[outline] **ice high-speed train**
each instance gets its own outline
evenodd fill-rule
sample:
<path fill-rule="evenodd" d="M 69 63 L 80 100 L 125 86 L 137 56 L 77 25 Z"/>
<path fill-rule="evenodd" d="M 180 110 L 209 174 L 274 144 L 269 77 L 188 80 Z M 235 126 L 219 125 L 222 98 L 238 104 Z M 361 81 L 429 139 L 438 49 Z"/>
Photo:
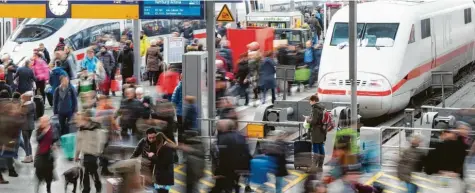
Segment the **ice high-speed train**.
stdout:
<path fill-rule="evenodd" d="M 112 38 L 118 41 L 123 31 L 128 28 L 132 27 L 132 20 L 120 20 L 90 19 L 86 20 L 80 19 L 48 18 L 40 18 L 38 19 L 25 19 L 12 34 L 3 47 L 0 52 L 1 54 L 6 53 L 10 54 L 15 62 L 21 65 L 24 60 L 32 56 L 33 50 L 38 47 L 40 43 L 44 43 L 45 47 L 49 50 L 52 59 L 53 57 L 53 51 L 61 36 L 66 39 L 66 44 L 72 46 L 75 55 L 78 60 L 82 60 L 85 55 L 85 50 L 89 47 L 91 43 L 96 41 L 96 38 L 100 35 L 108 34 Z M 141 23 L 145 34 L 150 37 L 166 35 L 174 31 L 178 31 L 184 20 L 142 20 Z M 201 29 L 205 28 L 203 21 L 192 21 L 192 28 Z"/>
<path fill-rule="evenodd" d="M 357 94 L 360 107 L 360 113 L 363 118 L 371 118 L 400 111 L 407 106 L 413 96 L 431 87 L 431 71 L 451 71 L 455 76 L 461 68 L 474 61 L 475 21 L 473 17 L 475 5 L 473 0 L 434 0 L 430 1 L 381 1 L 357 4 L 357 30 L 358 34 L 357 61 Z M 349 75 L 348 24 L 349 10 L 346 6 L 334 15 L 330 24 L 324 45 L 319 72 L 318 95 L 322 102 L 350 102 L 351 93 Z"/>

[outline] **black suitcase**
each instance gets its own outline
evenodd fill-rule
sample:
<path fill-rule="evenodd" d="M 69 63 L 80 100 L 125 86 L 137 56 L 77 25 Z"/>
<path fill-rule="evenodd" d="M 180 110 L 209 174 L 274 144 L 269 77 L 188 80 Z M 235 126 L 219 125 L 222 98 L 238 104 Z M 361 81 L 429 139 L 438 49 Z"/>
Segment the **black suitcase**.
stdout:
<path fill-rule="evenodd" d="M 295 169 L 306 168 L 307 170 L 311 168 L 313 162 L 312 143 L 309 141 L 301 140 L 301 132 L 299 127 L 299 140 L 294 141 L 294 165 Z"/>
<path fill-rule="evenodd" d="M 38 95 L 34 97 L 33 100 L 34 103 L 36 108 L 36 115 L 35 120 L 39 120 L 37 119 L 41 117 L 44 115 L 45 107 L 44 102 L 42 96 Z"/>

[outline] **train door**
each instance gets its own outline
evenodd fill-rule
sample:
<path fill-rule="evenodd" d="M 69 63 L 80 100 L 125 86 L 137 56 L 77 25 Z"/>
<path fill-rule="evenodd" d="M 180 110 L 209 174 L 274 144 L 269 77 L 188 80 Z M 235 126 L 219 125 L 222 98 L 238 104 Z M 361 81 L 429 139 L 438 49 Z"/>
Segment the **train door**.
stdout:
<path fill-rule="evenodd" d="M 432 60 L 431 65 L 431 69 L 434 69 L 437 65 L 437 45 L 436 36 L 435 31 L 436 33 L 435 25 L 432 24 L 436 23 L 434 21 L 435 19 L 433 18 L 431 18 L 427 20 L 428 29 L 430 29 L 429 32 L 428 32 L 431 37 L 431 58 Z"/>

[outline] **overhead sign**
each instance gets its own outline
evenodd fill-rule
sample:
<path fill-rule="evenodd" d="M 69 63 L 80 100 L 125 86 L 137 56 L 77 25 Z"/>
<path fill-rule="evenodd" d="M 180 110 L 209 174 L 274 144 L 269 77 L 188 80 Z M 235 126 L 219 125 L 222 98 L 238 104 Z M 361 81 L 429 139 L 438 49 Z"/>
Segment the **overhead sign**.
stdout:
<path fill-rule="evenodd" d="M 144 0 L 140 1 L 139 10 L 141 19 L 204 19 L 204 1 L 200 0 Z"/>
<path fill-rule="evenodd" d="M 217 17 L 217 21 L 224 22 L 231 22 L 235 21 L 231 13 L 231 12 L 226 4 L 225 4 L 219 13 Z"/>
<path fill-rule="evenodd" d="M 261 16 L 263 17 L 255 16 L 248 16 L 247 19 L 247 21 L 256 21 L 260 22 L 264 21 L 275 22 L 286 22 L 290 21 L 291 18 L 289 17 L 269 17 Z"/>

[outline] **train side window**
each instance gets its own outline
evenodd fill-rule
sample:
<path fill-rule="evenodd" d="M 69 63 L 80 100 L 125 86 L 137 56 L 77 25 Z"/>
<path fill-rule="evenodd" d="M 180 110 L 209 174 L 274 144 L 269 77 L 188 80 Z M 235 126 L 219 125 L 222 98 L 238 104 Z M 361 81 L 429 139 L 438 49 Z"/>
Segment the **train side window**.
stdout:
<path fill-rule="evenodd" d="M 415 42 L 415 28 L 413 23 L 411 30 L 409 39 L 408 44 L 410 44 L 414 42 Z"/>
<path fill-rule="evenodd" d="M 465 24 L 471 23 L 472 19 L 471 10 L 471 8 L 466 8 L 468 9 L 464 9 L 464 18 Z"/>
<path fill-rule="evenodd" d="M 421 39 L 424 39 L 431 36 L 431 29 L 430 22 L 430 18 L 422 20 L 421 21 Z"/>

